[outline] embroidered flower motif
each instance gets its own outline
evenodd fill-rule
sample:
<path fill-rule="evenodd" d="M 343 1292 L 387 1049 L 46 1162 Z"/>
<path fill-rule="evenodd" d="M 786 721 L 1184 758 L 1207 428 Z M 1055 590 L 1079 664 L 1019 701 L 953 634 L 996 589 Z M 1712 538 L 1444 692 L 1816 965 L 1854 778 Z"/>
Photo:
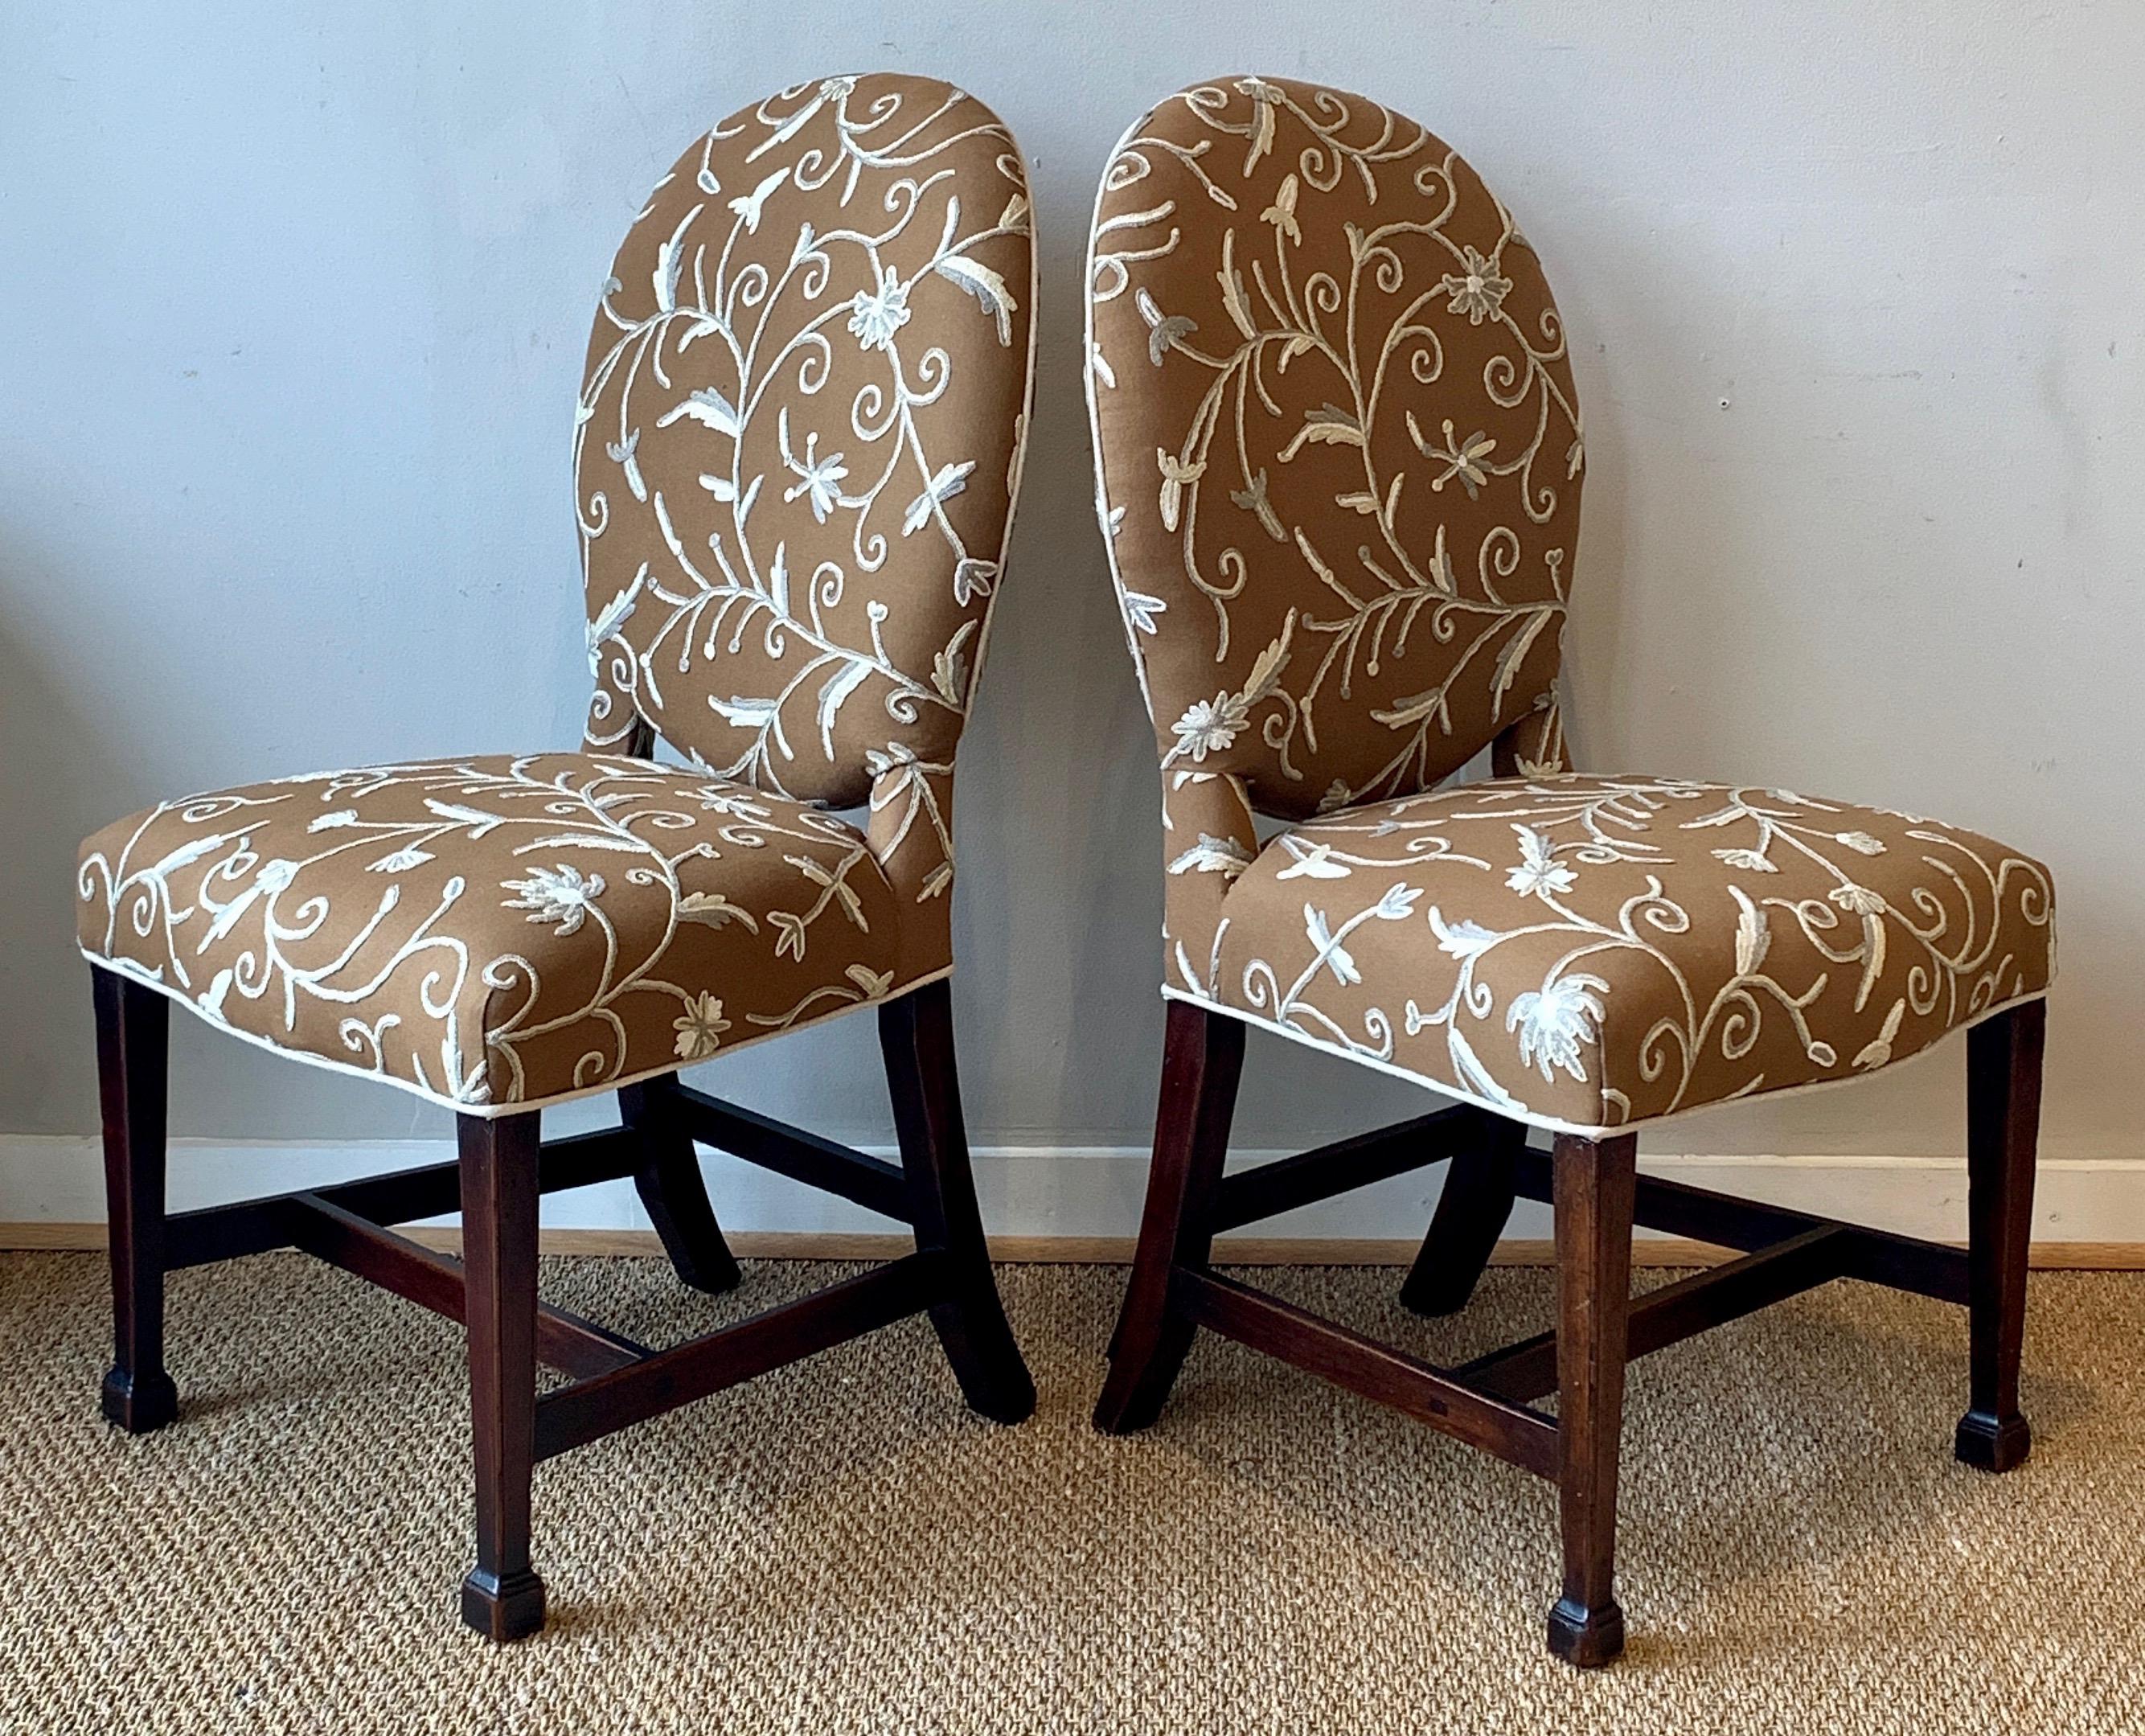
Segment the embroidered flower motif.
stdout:
<path fill-rule="evenodd" d="M 1463 246 L 1464 271 L 1444 276 L 1439 288 L 1449 296 L 1448 312 L 1466 316 L 1474 326 L 1500 315 L 1504 300 L 1513 286 L 1511 280 L 1499 274 L 1496 261 L 1485 257 L 1472 246 Z"/>
<path fill-rule="evenodd" d="M 1517 1032 L 1519 1057 L 1522 1066 L 1536 1065 L 1545 1082 L 1553 1082 L 1555 1067 L 1583 1083 L 1586 1079 L 1581 1049 L 1597 1043 L 1603 1007 L 1600 995 L 1607 993 L 1608 983 L 1596 976 L 1575 972 L 1549 980 L 1539 992 L 1530 991 L 1515 997 L 1508 1010 L 1506 1029 Z"/>
<path fill-rule="evenodd" d="M 840 483 L 849 474 L 842 453 L 836 452 L 822 458 L 816 454 L 817 432 L 808 432 L 803 460 L 791 455 L 784 440 L 782 455 L 788 467 L 802 480 L 784 490 L 784 501 L 791 502 L 807 495 L 816 521 L 824 525 L 841 499 Z"/>
<path fill-rule="evenodd" d="M 1835 841 L 1859 854 L 1866 856 L 1875 856 L 1884 853 L 1885 845 L 1865 832 L 1853 830 L 1835 833 Z"/>
<path fill-rule="evenodd" d="M 893 266 L 885 266 L 878 291 L 860 291 L 853 298 L 848 328 L 866 351 L 889 349 L 897 333 L 911 318 L 907 291 Z"/>
<path fill-rule="evenodd" d="M 723 1017 L 723 1001 L 711 993 L 704 992 L 686 1000 L 684 1014 L 674 1021 L 674 1028 L 678 1033 L 674 1052 L 680 1060 L 689 1062 L 704 1059 L 717 1052 L 721 1034 L 730 1028 L 730 1022 Z"/>
<path fill-rule="evenodd" d="M 1887 901 L 1879 893 L 1869 888 L 1851 883 L 1844 883 L 1832 888 L 1827 895 L 1832 903 L 1853 914 L 1865 917 L 1882 914 L 1888 908 Z"/>
<path fill-rule="evenodd" d="M 1212 701 L 1193 702 L 1172 728 L 1177 739 L 1177 754 L 1200 762 L 1210 753 L 1227 749 L 1247 723 L 1247 711 L 1239 696 L 1223 692 Z"/>
<path fill-rule="evenodd" d="M 1523 852 L 1521 863 L 1510 870 L 1505 882 L 1509 889 L 1523 896 L 1539 896 L 1545 899 L 1571 892 L 1577 880 L 1572 869 L 1555 862 L 1550 840 L 1532 828 L 1514 825 Z"/>
<path fill-rule="evenodd" d="M 1404 418 L 1410 435 L 1423 455 L 1442 461 L 1446 467 L 1431 480 L 1432 491 L 1441 490 L 1446 483 L 1457 475 L 1471 501 L 1479 497 L 1479 489 L 1489 480 L 1482 463 L 1496 447 L 1497 441 L 1480 430 L 1461 440 L 1456 436 L 1451 419 L 1443 420 L 1444 446 L 1433 447 L 1421 433 L 1411 410 Z"/>
<path fill-rule="evenodd" d="M 1771 873 L 1779 872 L 1775 865 L 1760 853 L 1744 848 L 1716 848 L 1711 853 L 1717 858 L 1729 866 L 1749 872 Z"/>
<path fill-rule="evenodd" d="M 570 864 L 561 863 L 553 869 L 535 867 L 526 879 L 502 881 L 502 889 L 515 892 L 520 896 L 502 902 L 504 908 L 528 910 L 530 923 L 555 924 L 561 938 L 578 932 L 595 901 L 606 888 L 601 874 L 586 876 Z"/>

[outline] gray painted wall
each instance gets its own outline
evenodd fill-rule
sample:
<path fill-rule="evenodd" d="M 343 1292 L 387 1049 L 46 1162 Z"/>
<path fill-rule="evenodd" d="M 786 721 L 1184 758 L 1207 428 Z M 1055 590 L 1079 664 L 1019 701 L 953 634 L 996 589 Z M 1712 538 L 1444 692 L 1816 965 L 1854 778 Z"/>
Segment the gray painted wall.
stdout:
<path fill-rule="evenodd" d="M 646 188 L 698 128 L 779 84 L 878 65 L 948 76 L 998 107 L 1033 157 L 1044 261 L 1039 409 L 1010 575 L 961 777 L 958 1002 L 972 1128 L 982 1143 L 1134 1146 L 1146 1139 L 1160 1037 L 1157 782 L 1097 540 L 1077 362 L 1081 247 L 1094 182 L 1122 126 L 1159 93 L 1222 71 L 1277 71 L 1364 90 L 1421 117 L 1467 153 L 1514 207 L 1548 263 L 1575 336 L 1591 471 L 1569 644 L 1575 735 L 1583 764 L 1781 783 L 1935 812 L 2038 849 L 2056 868 L 2065 958 L 2051 1030 L 2050 1149 L 2078 1157 L 2145 1157 L 2133 1100 L 2145 1017 L 2140 548 L 2145 548 L 2145 12 L 2090 0 L 1597 4 L 1590 0 L 1030 4 L 328 3 L 232 0 L 65 7 L 9 0 L 0 29 L 0 1133 L 81 1133 L 95 1121 L 86 976 L 71 947 L 72 851 L 88 828 L 162 793 L 358 759 L 570 744 L 585 697 L 566 453 L 592 294 Z M 398 1096 L 277 1063 L 188 1023 L 177 1033 L 174 1131 L 198 1136 L 400 1137 L 445 1132 L 444 1118 Z M 1689 1151 L 1921 1153 L 1956 1149 L 1956 1056 L 1843 1093 L 1700 1118 L 1655 1144 Z M 885 1128 L 869 1022 L 829 1027 L 717 1065 L 715 1087 L 856 1138 Z M 1405 1087 L 1257 1037 L 1240 1130 L 1269 1148 L 1411 1109 Z"/>

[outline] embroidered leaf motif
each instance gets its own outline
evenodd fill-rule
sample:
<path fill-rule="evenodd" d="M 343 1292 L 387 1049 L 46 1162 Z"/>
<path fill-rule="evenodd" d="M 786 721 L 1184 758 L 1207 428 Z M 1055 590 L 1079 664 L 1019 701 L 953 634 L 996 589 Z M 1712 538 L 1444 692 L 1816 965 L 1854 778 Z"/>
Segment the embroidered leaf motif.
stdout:
<path fill-rule="evenodd" d="M 740 433 L 741 422 L 735 407 L 716 388 L 706 387 L 693 390 L 687 398 L 659 417 L 656 425 L 659 428 L 668 427 L 684 417 L 734 439 Z"/>
<path fill-rule="evenodd" d="M 718 928 L 735 922 L 755 934 L 760 926 L 751 913 L 734 903 L 719 892 L 697 891 L 685 894 L 677 903 L 677 913 L 680 920 Z"/>
<path fill-rule="evenodd" d="M 835 757 L 832 729 L 843 704 L 871 674 L 871 665 L 862 659 L 845 659 L 819 690 L 817 716 L 824 751 L 830 764 Z"/>
<path fill-rule="evenodd" d="M 1012 341 L 1011 315 L 1017 311 L 1017 304 L 1000 273 L 963 256 L 955 255 L 938 261 L 936 271 L 975 299 L 983 312 L 995 318 L 998 337 L 1002 346 L 1010 346 Z"/>
<path fill-rule="evenodd" d="M 705 207 L 696 204 L 687 212 L 668 240 L 659 245 L 652 279 L 658 312 L 672 312 L 676 307 L 676 296 L 684 256 L 684 236 Z"/>
<path fill-rule="evenodd" d="M 902 535 L 911 535 L 930 520 L 934 510 L 946 500 L 964 491 L 967 477 L 975 470 L 973 460 L 943 465 L 931 477 L 924 490 L 909 503 L 903 521 Z"/>
<path fill-rule="evenodd" d="M 1282 462 L 1290 461 L 1306 444 L 1364 446 L 1364 433 L 1353 413 L 1327 402 L 1306 412 L 1304 425 L 1278 455 Z"/>
<path fill-rule="evenodd" d="M 1234 266 L 1232 257 L 1234 232 L 1232 229 L 1224 231 L 1220 267 L 1217 276 L 1221 289 L 1225 310 L 1246 339 L 1256 338 L 1259 331 L 1250 311 L 1240 272 Z"/>
<path fill-rule="evenodd" d="M 1747 977 L 1757 973 L 1770 947 L 1771 937 L 1766 916 L 1739 887 L 1730 884 L 1729 892 L 1739 908 L 1735 941 L 1735 965 L 1738 976 Z"/>
<path fill-rule="evenodd" d="M 790 171 L 786 165 L 759 182 L 750 193 L 729 201 L 728 209 L 743 218 L 747 233 L 756 234 L 766 200 L 788 180 Z"/>

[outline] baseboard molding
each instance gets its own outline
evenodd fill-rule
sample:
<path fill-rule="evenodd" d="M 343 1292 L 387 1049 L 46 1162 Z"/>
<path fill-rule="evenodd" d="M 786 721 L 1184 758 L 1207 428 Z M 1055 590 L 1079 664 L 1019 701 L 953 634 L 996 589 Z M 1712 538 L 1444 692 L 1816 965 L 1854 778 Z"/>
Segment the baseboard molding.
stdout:
<path fill-rule="evenodd" d="M 1419 1242 L 1410 1239 L 1231 1236 L 1217 1239 L 1216 1258 L 1222 1264 L 1247 1266 L 1404 1266 L 1411 1262 Z M 912 1250 L 912 1240 L 899 1235 L 760 1231 L 729 1235 L 734 1253 L 743 1259 L 808 1261 L 877 1261 L 897 1257 Z M 989 1238 L 993 1258 L 1003 1264 L 1130 1265 L 1135 1244 L 1132 1237 L 1010 1236 Z M 555 1229 L 540 1231 L 540 1251 L 553 1256 L 662 1258 L 663 1247 L 654 1231 Z M 2145 1243 L 2042 1241 L 2032 1245 L 2030 1264 L 2042 1271 L 2145 1271 Z M 0 1251 L 97 1251 L 106 1245 L 105 1226 L 100 1223 L 0 1224 Z M 1704 1267 L 1734 1256 L 1733 1251 L 1688 1240 L 1662 1237 L 1645 1241 L 1637 1263 L 1662 1268 Z M 1554 1264 L 1554 1243 L 1545 1240 L 1506 1240 L 1496 1245 L 1492 1266 L 1545 1266 Z M 408 1231 L 412 1239 L 440 1251 L 460 1253 L 460 1231 L 435 1226 Z"/>
<path fill-rule="evenodd" d="M 973 1157 L 979 1196 L 998 1257 L 1018 1261 L 1112 1261 L 1127 1259 L 1143 1199 L 1147 1157 L 1132 1148 L 981 1147 Z M 1641 1169 L 1675 1180 L 1934 1241 L 1959 1242 L 1965 1231 L 1965 1173 L 1961 1161 L 1911 1157 L 1794 1155 L 1748 1157 L 1665 1153 L 1641 1157 Z M 171 1208 L 182 1210 L 452 1159 L 451 1142 L 265 1142 L 175 1140 L 169 1164 Z M 769 1173 L 708 1153 L 706 1167 L 721 1221 L 740 1254 L 759 1258 L 875 1259 L 908 1244 L 886 1220 Z M 1441 1181 L 1441 1165 L 1288 1214 L 1222 1241 L 1228 1258 L 1242 1263 L 1398 1264 L 1411 1257 L 1415 1243 L 1403 1231 L 1426 1225 Z M 2042 1267 L 2145 1268 L 2145 1158 L 2090 1158 L 2045 1157 L 2038 1170 L 2034 1261 Z M 0 1247 L 100 1246 L 103 1206 L 99 1144 L 92 1138 L 0 1135 Z M 556 1252 L 641 1253 L 653 1247 L 651 1228 L 630 1182 L 616 1181 L 546 1199 L 544 1246 Z M 1499 1257 L 1514 1262 L 1545 1260 L 1551 1225 L 1546 1206 L 1522 1201 Z M 1642 1263 L 1694 1264 L 1715 1257 L 1715 1251 L 1648 1236 L 1639 1253 Z M 1284 1154 L 1247 1151 L 1232 1159 L 1232 1170 Z"/>

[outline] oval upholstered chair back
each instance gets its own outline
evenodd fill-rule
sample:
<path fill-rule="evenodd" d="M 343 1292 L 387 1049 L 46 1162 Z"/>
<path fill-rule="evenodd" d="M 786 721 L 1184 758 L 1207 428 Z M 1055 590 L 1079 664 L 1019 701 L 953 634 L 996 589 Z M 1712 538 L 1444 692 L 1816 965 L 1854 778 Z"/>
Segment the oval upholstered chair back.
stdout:
<path fill-rule="evenodd" d="M 704 767 L 779 795 L 853 808 L 889 768 L 949 765 L 987 637 L 1025 432 L 1033 294 L 1029 196 L 1021 157 L 1003 122 L 976 99 L 935 80 L 883 73 L 799 86 L 737 112 L 687 151 L 658 187 L 620 249 L 594 327 L 575 435 L 575 472 L 596 693 L 586 737 L 590 748 L 643 749 L 647 726 Z"/>
<path fill-rule="evenodd" d="M 1104 524 L 1128 631 L 1166 771 L 1241 778 L 1256 808 L 1288 818 L 1432 787 L 1513 724 L 1549 705 L 1576 537 L 1583 447 L 1564 331 L 1537 259 L 1501 204 L 1459 156 L 1419 125 L 1365 98 L 1286 80 L 1244 77 L 1192 87 L 1167 99 L 1129 131 L 1105 172 L 1090 243 L 1088 374 Z"/>

